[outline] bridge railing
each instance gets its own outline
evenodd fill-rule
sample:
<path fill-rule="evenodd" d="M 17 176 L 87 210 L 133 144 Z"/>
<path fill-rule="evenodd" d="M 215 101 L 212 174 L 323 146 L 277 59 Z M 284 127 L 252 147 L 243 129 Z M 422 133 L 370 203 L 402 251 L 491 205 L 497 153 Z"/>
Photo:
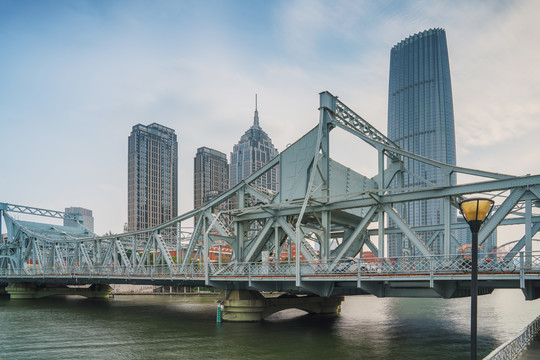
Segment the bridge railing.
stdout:
<path fill-rule="evenodd" d="M 0 278 L 12 276 L 25 277 L 129 277 L 182 277 L 186 279 L 198 279 L 205 276 L 208 271 L 208 276 L 219 277 L 267 276 L 296 276 L 296 262 L 271 262 L 229 263 L 210 263 L 207 270 L 204 263 L 193 262 L 184 267 L 176 264 L 172 266 L 164 265 L 145 265 L 129 266 L 118 264 L 103 266 L 90 266 L 68 265 L 49 267 L 45 267 L 38 264 L 25 264 L 24 268 L 19 269 L 9 268 L 0 270 Z M 427 274 L 431 275 L 450 274 L 465 274 L 471 272 L 471 261 L 467 256 L 457 255 L 448 256 L 442 255 L 435 256 L 412 256 L 396 258 L 360 258 L 344 259 L 336 263 L 322 261 L 310 262 L 302 261 L 300 265 L 300 272 L 302 276 L 320 276 L 324 275 L 343 276 L 363 276 Z M 509 273 L 524 275 L 531 272 L 540 272 L 540 252 L 527 253 L 522 252 L 512 257 L 506 257 L 507 253 L 500 253 L 479 258 L 478 273 Z"/>
<path fill-rule="evenodd" d="M 397 258 L 377 258 L 345 259 L 335 264 L 328 262 L 307 262 L 303 261 L 300 265 L 300 271 L 303 276 L 334 275 L 367 275 L 432 274 L 460 274 L 471 273 L 471 260 L 468 256 L 456 255 L 449 256 L 441 255 L 427 257 L 423 256 L 412 256 Z M 480 273 L 525 273 L 533 271 L 540 271 L 540 252 L 534 253 L 521 253 L 508 260 L 504 257 L 509 253 L 500 253 L 479 258 L 478 268 Z M 296 263 L 271 262 L 229 263 L 218 266 L 214 265 L 210 274 L 216 276 L 233 276 L 237 275 L 266 276 L 294 275 L 296 271 Z"/>
<path fill-rule="evenodd" d="M 471 271 L 471 258 L 460 256 L 455 256 L 449 257 L 441 255 L 440 256 L 420 257 L 387 258 L 379 259 L 362 259 L 358 260 L 360 274 L 383 274 L 406 273 L 412 274 L 417 273 L 432 273 L 436 274 L 453 273 L 466 273 Z M 521 268 L 520 259 L 515 259 L 505 260 L 501 257 L 484 257 L 479 259 L 478 264 L 478 268 L 480 272 L 497 272 L 508 273 L 517 271 Z M 536 268 L 540 270 L 540 254 L 531 257 L 531 265 L 528 269 Z M 336 269 L 336 271 L 347 272 L 346 265 L 342 263 Z"/>
<path fill-rule="evenodd" d="M 159 277 L 182 276 L 187 279 L 204 277 L 205 273 L 205 269 L 203 265 L 195 264 L 187 267 L 185 271 L 181 271 L 181 267 L 177 266 L 172 267 L 160 265 L 159 266 L 147 265 L 130 268 L 122 266 L 96 266 L 90 267 L 68 266 L 63 268 L 53 267 L 42 267 L 36 270 L 34 269 L 0 269 L 0 278 L 19 277 L 27 277 L 52 278 L 56 277 L 69 278 L 88 278 L 107 277 L 112 279 L 117 278 L 144 277 Z"/>

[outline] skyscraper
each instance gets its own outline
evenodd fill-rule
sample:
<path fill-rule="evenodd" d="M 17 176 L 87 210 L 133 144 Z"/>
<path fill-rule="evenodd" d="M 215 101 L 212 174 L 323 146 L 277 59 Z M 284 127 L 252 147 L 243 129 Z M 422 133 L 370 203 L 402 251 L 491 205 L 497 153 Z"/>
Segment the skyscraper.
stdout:
<path fill-rule="evenodd" d="M 197 151 L 194 161 L 194 208 L 196 209 L 209 202 L 229 188 L 229 167 L 226 155 L 216 150 L 206 147 L 200 147 Z"/>
<path fill-rule="evenodd" d="M 257 96 L 256 99 L 253 125 L 244 133 L 237 145 L 234 145 L 231 155 L 230 174 L 230 179 L 229 184 L 231 188 L 260 168 L 278 154 L 278 150 L 274 146 L 270 138 L 261 128 L 259 122 L 259 116 L 257 108 Z M 259 188 L 267 191 L 274 192 L 278 191 L 278 169 L 274 168 L 259 178 L 255 183 Z"/>
<path fill-rule="evenodd" d="M 128 230 L 132 231 L 156 226 L 177 216 L 178 208 L 178 148 L 177 137 L 174 130 L 153 122 L 147 126 L 139 124 L 134 126 L 129 137 L 128 154 Z"/>
<path fill-rule="evenodd" d="M 456 154 L 453 107 L 449 60 L 445 31 L 441 29 L 430 29 L 404 39 L 391 49 L 388 114 L 388 137 L 403 149 L 428 158 L 452 165 L 456 165 Z M 403 215 L 412 226 L 420 226 L 441 224 L 441 200 L 434 199 L 407 203 Z M 411 172 L 435 184 L 444 185 L 443 175 L 439 169 L 410 159 L 405 159 L 405 166 Z M 411 175 L 405 175 L 403 187 L 425 187 L 426 183 Z M 431 241 L 431 247 L 435 253 L 442 253 L 441 236 Z M 397 252 L 395 238 L 389 237 L 389 256 L 395 256 Z M 432 232 L 420 232 L 425 242 L 429 242 Z M 410 246 L 405 239 L 404 248 Z M 455 212 L 452 217 L 454 223 L 456 219 Z M 454 177 L 451 184 L 455 183 Z"/>

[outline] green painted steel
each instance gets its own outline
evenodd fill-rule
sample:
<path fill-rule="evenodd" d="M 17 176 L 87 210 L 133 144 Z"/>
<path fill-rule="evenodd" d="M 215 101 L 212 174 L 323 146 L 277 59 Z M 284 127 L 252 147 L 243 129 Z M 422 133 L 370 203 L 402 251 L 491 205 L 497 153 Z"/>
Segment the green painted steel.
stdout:
<path fill-rule="evenodd" d="M 0 283 L 18 282 L 76 284 L 118 283 L 184 285 L 206 285 L 224 289 L 244 289 L 270 290 L 323 296 L 370 293 L 379 296 L 430 296 L 449 297 L 468 296 L 470 280 L 466 253 L 449 253 L 449 242 L 455 241 L 455 232 L 467 229 L 464 223 L 450 223 L 461 199 L 472 195 L 492 198 L 496 204 L 493 212 L 480 232 L 479 292 L 487 293 L 499 287 L 521 288 L 527 299 L 537 298 L 540 292 L 535 284 L 540 280 L 539 255 L 531 251 L 533 238 L 540 229 L 540 175 L 516 176 L 454 166 L 425 158 L 399 148 L 384 135 L 330 93 L 324 91 L 320 96 L 319 123 L 260 169 L 211 202 L 156 227 L 127 233 L 97 236 L 80 227 L 67 227 L 17 220 L 10 214 L 15 212 L 48 217 L 67 216 L 57 211 L 0 203 L 0 212 L 6 224 L 7 238 L 0 245 Z M 372 156 L 379 166 L 374 177 L 358 173 L 348 166 L 331 159 L 331 135 L 337 131 L 345 131 L 373 148 Z M 410 173 L 404 164 L 405 157 L 442 170 L 446 177 L 456 174 L 475 175 L 475 182 L 436 186 L 419 177 L 427 186 L 420 188 L 391 188 L 392 181 Z M 411 226 L 401 211 L 404 203 L 442 198 L 443 223 L 417 227 Z M 487 240 L 493 232 L 510 224 L 516 232 L 511 239 L 500 239 L 499 244 L 519 239 L 508 253 L 498 249 L 486 249 Z M 398 256 L 388 258 L 386 242 L 391 233 L 408 239 L 413 248 L 400 248 Z M 278 192 L 260 188 L 256 180 L 278 166 L 280 184 Z M 433 248 L 437 235 L 444 240 L 441 249 Z M 230 248 L 232 255 L 222 259 L 222 248 Z M 231 201 L 237 203 L 233 210 L 224 210 Z M 355 153 L 356 140 L 350 142 L 351 155 Z M 429 239 L 418 234 L 432 233 Z M 195 227 L 187 232 L 195 218 Z M 393 228 L 388 226 L 388 219 L 392 219 Z M 366 151 L 361 157 L 371 156 Z M 216 260 L 218 247 L 221 255 Z"/>

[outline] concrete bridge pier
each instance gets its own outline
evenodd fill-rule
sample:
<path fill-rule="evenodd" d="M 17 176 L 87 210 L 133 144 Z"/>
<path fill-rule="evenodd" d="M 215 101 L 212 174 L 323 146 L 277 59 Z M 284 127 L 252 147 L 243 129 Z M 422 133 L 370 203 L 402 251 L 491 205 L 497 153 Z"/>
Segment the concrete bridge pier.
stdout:
<path fill-rule="evenodd" d="M 274 298 L 265 298 L 260 292 L 252 290 L 232 290 L 227 292 L 223 305 L 222 318 L 224 321 L 239 322 L 259 321 L 272 314 L 287 309 L 296 308 L 312 314 L 332 314 L 339 313 L 341 309 L 341 303 L 345 297 L 295 296 L 284 295 Z"/>
<path fill-rule="evenodd" d="M 109 285 L 101 284 L 94 284 L 89 287 L 73 287 L 75 288 L 64 286 L 46 286 L 29 283 L 10 283 L 5 289 L 10 296 L 11 299 L 29 299 L 40 298 L 48 296 L 63 295 L 77 295 L 84 296 L 88 298 L 108 298 L 112 290 L 112 289 Z"/>

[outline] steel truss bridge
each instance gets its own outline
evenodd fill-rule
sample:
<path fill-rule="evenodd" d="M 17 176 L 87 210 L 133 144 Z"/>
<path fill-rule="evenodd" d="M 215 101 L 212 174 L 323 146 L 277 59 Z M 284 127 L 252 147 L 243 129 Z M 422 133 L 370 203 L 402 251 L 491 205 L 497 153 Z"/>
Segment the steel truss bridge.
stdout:
<path fill-rule="evenodd" d="M 249 177 L 209 203 L 154 228 L 120 234 L 97 236 L 80 226 L 70 227 L 16 220 L 12 213 L 24 213 L 62 219 L 71 216 L 62 212 L 2 203 L 0 207 L 7 229 L 7 236 L 0 245 L 0 282 L 5 285 L 13 283 L 46 284 L 106 284 L 207 285 L 222 289 L 279 291 L 325 297 L 350 294 L 373 294 L 377 296 L 457 297 L 470 295 L 470 264 L 467 257 L 454 252 L 458 245 L 454 232 L 469 228 L 465 222 L 455 222 L 458 203 L 464 198 L 473 194 L 495 199 L 496 207 L 479 232 L 479 243 L 483 245 L 494 231 L 509 226 L 513 229 L 513 247 L 504 253 L 486 251 L 479 259 L 479 290 L 482 295 L 496 288 L 521 288 L 528 300 L 540 297 L 540 253 L 533 252 L 533 238 L 540 229 L 540 175 L 514 176 L 460 167 L 434 161 L 401 149 L 329 92 L 320 95 L 320 115 L 318 125 Z M 378 164 L 377 174 L 371 179 L 330 158 L 330 133 L 343 130 L 374 148 Z M 419 227 L 411 225 L 402 214 L 405 204 L 440 198 L 440 224 Z M 436 185 L 407 169 L 405 159 L 412 159 L 430 169 L 440 169 L 446 185 Z M 273 193 L 264 189 L 261 176 L 278 167 L 280 191 Z M 210 251 L 226 245 L 232 249 L 232 257 L 211 261 Z M 404 176 L 414 176 L 424 187 L 406 188 L 402 186 Z M 396 255 L 388 257 L 389 237 L 396 239 Z M 464 174 L 471 182 L 451 185 L 456 174 Z M 363 152 L 356 155 L 356 160 L 372 155 Z M 442 249 L 434 253 L 435 242 L 442 244 Z M 353 154 L 356 143 L 352 142 L 349 148 Z"/>

